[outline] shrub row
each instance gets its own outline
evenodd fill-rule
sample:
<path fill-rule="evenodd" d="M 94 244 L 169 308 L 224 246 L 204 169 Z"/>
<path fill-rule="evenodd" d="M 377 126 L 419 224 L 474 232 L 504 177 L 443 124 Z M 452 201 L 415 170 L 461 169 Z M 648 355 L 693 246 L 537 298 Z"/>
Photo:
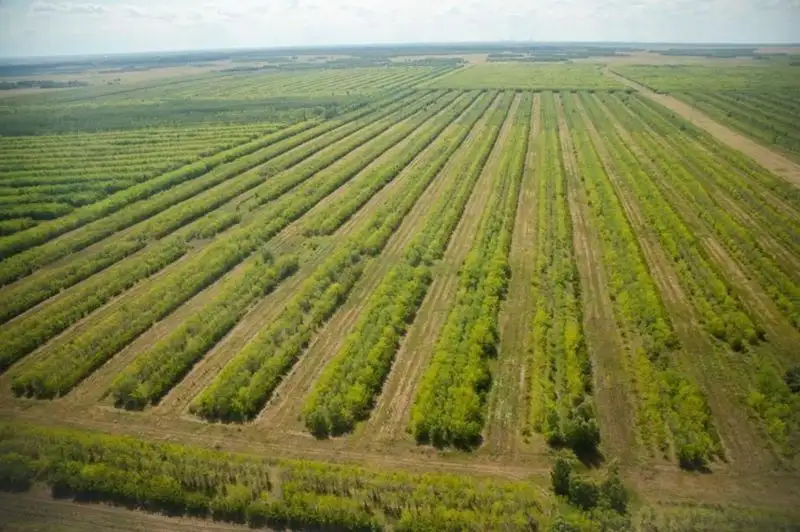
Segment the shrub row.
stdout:
<path fill-rule="evenodd" d="M 260 210 L 247 222 L 228 232 L 188 260 L 182 262 L 154 282 L 143 286 L 136 297 L 128 298 L 125 305 L 115 306 L 93 317 L 93 326 L 85 329 L 72 339 L 61 337 L 43 354 L 26 367 L 22 367 L 13 377 L 12 388 L 15 394 L 43 398 L 52 398 L 67 392 L 100 365 L 157 321 L 224 274 L 279 231 L 304 214 L 325 197 L 348 181 L 384 152 L 415 130 L 414 122 L 398 126 L 364 146 L 368 149 L 357 157 L 347 158 L 317 174 L 267 208 Z"/>
<path fill-rule="evenodd" d="M 508 257 L 529 137 L 531 105 L 529 93 L 521 96 L 521 105 L 513 118 L 507 145 L 502 146 L 498 176 L 491 181 L 491 196 L 485 207 L 474 242 L 459 272 L 458 293 L 437 340 L 430 364 L 423 376 L 412 409 L 410 430 L 418 442 L 429 442 L 437 446 L 471 446 L 478 442 L 483 427 L 485 396 L 492 381 L 487 360 L 494 355 L 497 338 L 497 321 L 501 301 L 504 297 L 510 273 Z"/>
<path fill-rule="evenodd" d="M 0 488 L 23 490 L 40 481 L 50 486 L 54 496 L 104 502 L 149 511 L 244 523 L 257 527 L 326 530 L 373 530 L 390 528 L 397 530 L 537 530 L 547 510 L 541 488 L 527 482 L 512 482 L 442 474 L 424 474 L 302 461 L 280 461 L 164 443 L 147 443 L 133 438 L 13 424 L 0 426 Z"/>
<path fill-rule="evenodd" d="M 297 256 L 284 256 L 274 261 L 269 254 L 265 253 L 248 263 L 243 272 L 232 278 L 222 281 L 218 296 L 195 312 L 150 349 L 139 355 L 134 362 L 116 377 L 109 390 L 117 406 L 129 409 L 141 409 L 160 400 L 191 368 L 194 364 L 236 324 L 253 302 L 275 288 L 280 281 L 291 275 L 298 269 Z"/>
<path fill-rule="evenodd" d="M 116 239 L 91 256 L 77 255 L 63 266 L 42 271 L 3 292 L 0 301 L 4 303 L 1 315 L 3 321 L 24 311 L 50 296 L 117 262 L 144 245 L 147 240 L 160 238 L 200 217 L 194 225 L 205 223 L 201 217 L 246 192 L 251 200 L 238 206 L 253 209 L 275 199 L 365 143 L 419 107 L 411 105 L 398 115 L 370 122 L 371 115 L 363 120 L 356 120 L 344 127 L 318 137 L 271 160 L 267 165 L 249 170 L 189 199 L 171 207 L 137 226 L 125 236 L 124 240 Z M 24 268 L 35 267 L 28 260 L 28 253 L 9 259 Z M 158 246 L 167 245 L 159 241 Z"/>
<path fill-rule="evenodd" d="M 669 140 L 683 155 L 682 165 L 676 165 L 674 184 L 688 204 L 695 205 L 699 217 L 720 240 L 733 256 L 749 269 L 780 310 L 794 327 L 800 330 L 800 274 L 793 265 L 781 262 L 766 249 L 746 222 L 735 218 L 725 204 L 720 201 L 720 191 L 713 183 L 732 179 L 730 166 L 712 159 L 692 141 L 679 137 Z M 642 118 L 649 124 L 663 120 L 650 113 L 643 113 Z M 774 222 L 768 226 L 792 230 L 787 225 Z M 737 183 L 747 180 L 739 179 Z"/>
<path fill-rule="evenodd" d="M 463 112 L 468 104 L 474 101 L 476 94 L 464 94 L 458 98 L 458 104 L 450 107 L 436 120 L 429 123 L 422 134 L 413 138 L 407 146 L 402 146 L 398 153 L 387 153 L 388 162 L 382 165 L 375 167 L 355 181 L 350 186 L 357 189 L 358 193 L 336 197 L 322 209 L 314 213 L 306 222 L 304 231 L 306 235 L 329 235 L 342 225 L 360 208 L 381 189 L 393 180 L 405 168 L 413 161 L 416 156 L 433 143 L 446 128 Z M 452 153 L 453 145 L 441 144 L 437 146 L 438 155 Z"/>
<path fill-rule="evenodd" d="M 757 344 L 764 336 L 764 330 L 760 325 L 756 325 L 725 278 L 709 259 L 695 237 L 638 162 L 636 156 L 623 142 L 593 99 L 585 98 L 584 104 L 604 137 L 607 147 L 620 171 L 619 176 L 637 197 L 640 208 L 668 257 L 675 265 L 680 281 L 698 312 L 705 328 L 715 337 L 725 342 L 736 351 L 741 351 L 749 344 Z M 666 176 L 672 176 L 666 154 L 652 152 L 651 158 Z M 650 149 L 654 147 L 649 141 L 643 143 Z M 625 116 L 614 115 L 624 120 Z"/>
<path fill-rule="evenodd" d="M 317 329 L 330 318 L 346 299 L 360 276 L 366 260 L 380 253 L 393 233 L 437 174 L 444 161 L 432 157 L 431 164 L 423 166 L 422 172 L 411 172 L 384 205 L 355 229 L 351 237 L 317 268 L 310 278 L 304 282 L 276 320 L 265 327 L 237 354 L 210 385 L 190 404 L 192 412 L 209 420 L 228 422 L 241 422 L 254 418 L 264 406 L 284 376 L 304 352 Z M 460 105 L 465 106 L 468 102 L 462 101 Z"/>
<path fill-rule="evenodd" d="M 407 247 L 401 262 L 390 270 L 370 297 L 353 331 L 315 385 L 305 403 L 303 416 L 307 428 L 318 437 L 340 434 L 352 430 L 357 422 L 366 418 L 387 376 L 402 337 L 422 302 L 432 278 L 431 267 L 443 254 L 493 146 L 511 102 L 511 95 L 507 94 L 498 100 L 476 137 L 474 149 L 460 149 L 452 167 L 453 181 L 427 213 L 424 225 Z M 486 97 L 481 104 L 471 111 L 472 115 L 452 139 L 446 138 L 445 142 L 451 146 L 453 154 L 463 142 L 475 122 L 482 116 L 493 99 Z M 449 155 L 439 160 L 442 166 Z"/>
<path fill-rule="evenodd" d="M 397 110 L 406 98 L 401 98 L 385 109 L 366 108 L 343 117 L 341 121 L 331 121 L 309 128 L 310 124 L 300 124 L 271 136 L 276 143 L 214 169 L 199 179 L 194 179 L 102 218 L 60 238 L 6 260 L 0 266 L 0 283 L 5 284 L 18 278 L 69 253 L 74 253 L 116 232 L 157 214 L 162 213 L 145 234 L 150 235 L 154 230 L 164 234 L 180 226 L 183 220 L 203 215 L 209 209 L 262 182 L 265 178 L 303 160 L 326 146 L 328 142 L 336 141 L 359 129 L 371 121 L 369 115 L 384 116 Z M 225 200 L 210 191 L 230 180 L 236 183 Z M 194 197 L 205 191 L 205 201 L 199 204 Z M 209 206 L 208 198 L 215 198 Z M 188 206 L 183 204 L 190 199 Z M 169 214 L 163 213 L 166 208 Z"/>
<path fill-rule="evenodd" d="M 583 119 L 572 98 L 565 98 L 563 103 L 581 178 L 586 190 L 591 213 L 600 234 L 602 251 L 614 307 L 622 328 L 632 333 L 632 361 L 635 386 L 638 393 L 638 419 L 642 440 L 648 444 L 655 444 L 666 453 L 669 449 L 669 431 L 677 457 L 682 465 L 689 467 L 701 466 L 721 452 L 706 400 L 698 386 L 683 374 L 672 369 L 672 361 L 681 348 L 630 224 L 586 129 Z"/>
<path fill-rule="evenodd" d="M 31 229 L 0 240 L 0 258 L 6 258 L 72 230 L 116 212 L 128 205 L 147 198 L 181 183 L 197 178 L 222 165 L 240 159 L 237 164 L 223 167 L 227 178 L 264 161 L 257 157 L 241 160 L 242 157 L 256 153 L 263 155 L 260 150 L 311 127 L 314 123 L 305 122 L 288 128 L 176 170 L 116 193 L 104 200 L 80 209 L 69 217 L 46 224 L 41 224 Z M 148 215 L 141 211 L 132 221 L 139 221 Z M 174 202 L 181 198 L 170 195 Z M 267 156 L 274 156 L 273 152 Z"/>
<path fill-rule="evenodd" d="M 548 443 L 555 446 L 567 445 L 583 456 L 595 453 L 600 439 L 591 392 L 592 370 L 584 337 L 581 293 L 573 242 L 572 223 L 567 200 L 567 183 L 559 137 L 556 109 L 552 94 L 543 94 L 541 130 L 536 153 L 538 164 L 536 267 L 531 287 L 533 304 L 536 311 L 529 329 L 530 387 L 530 421 L 534 430 L 543 434 Z"/>

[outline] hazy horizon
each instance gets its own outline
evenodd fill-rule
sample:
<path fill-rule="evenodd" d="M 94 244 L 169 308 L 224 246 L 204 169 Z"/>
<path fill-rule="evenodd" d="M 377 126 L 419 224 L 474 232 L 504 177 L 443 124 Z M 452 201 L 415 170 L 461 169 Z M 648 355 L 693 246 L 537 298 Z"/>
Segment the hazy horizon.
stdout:
<path fill-rule="evenodd" d="M 352 46 L 394 44 L 523 41 L 548 42 L 592 42 L 726 44 L 788 44 L 800 42 L 800 0 L 568 0 L 538 4 L 521 0 L 509 0 L 499 6 L 489 2 L 444 0 L 435 4 L 414 0 L 402 3 L 360 0 L 243 0 L 232 5 L 216 0 L 199 3 L 186 0 L 166 0 L 156 4 L 142 0 L 46 1 L 0 0 L 0 56 L 7 58 L 64 55 L 83 55 L 241 48 Z"/>

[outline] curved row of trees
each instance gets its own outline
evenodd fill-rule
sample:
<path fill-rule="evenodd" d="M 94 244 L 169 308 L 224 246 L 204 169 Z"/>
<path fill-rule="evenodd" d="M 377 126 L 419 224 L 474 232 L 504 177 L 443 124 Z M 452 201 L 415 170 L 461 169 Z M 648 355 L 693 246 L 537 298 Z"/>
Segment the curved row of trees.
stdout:
<path fill-rule="evenodd" d="M 349 238 L 306 280 L 278 318 L 263 329 L 239 352 L 210 385 L 192 402 L 191 411 L 206 419 L 230 422 L 238 422 L 252 419 L 261 410 L 284 376 L 304 352 L 316 330 L 330 318 L 346 299 L 362 272 L 365 261 L 381 252 L 398 226 L 433 180 L 451 154 L 433 151 L 433 155 L 428 154 L 420 172 L 412 171 L 379 209 L 355 229 Z M 458 103 L 462 111 L 474 98 Z M 443 115 L 442 119 L 449 122 L 452 118 Z"/>
<path fill-rule="evenodd" d="M 368 150 L 359 157 L 347 158 L 319 172 L 265 208 L 257 210 L 252 217 L 232 230 L 219 237 L 188 260 L 182 262 L 126 300 L 126 304 L 109 307 L 103 312 L 92 316 L 92 326 L 83 329 L 71 338 L 61 337 L 41 356 L 15 373 L 12 379 L 12 388 L 15 394 L 43 398 L 51 398 L 65 393 L 153 324 L 223 275 L 278 232 L 304 214 L 332 192 L 348 181 L 397 142 L 412 133 L 418 123 L 413 121 L 391 129 L 367 145 Z"/>

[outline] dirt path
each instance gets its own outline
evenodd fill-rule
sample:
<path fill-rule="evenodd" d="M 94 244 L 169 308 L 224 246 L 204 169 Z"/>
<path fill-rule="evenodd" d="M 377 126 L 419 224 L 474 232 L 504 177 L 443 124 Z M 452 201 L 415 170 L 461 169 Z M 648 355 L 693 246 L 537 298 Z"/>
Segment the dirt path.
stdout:
<path fill-rule="evenodd" d="M 536 265 L 536 245 L 537 223 L 536 195 L 538 177 L 536 170 L 536 147 L 541 126 L 540 113 L 541 98 L 537 93 L 532 103 L 531 126 L 526 159 L 509 257 L 511 273 L 507 298 L 503 304 L 499 318 L 500 347 L 493 371 L 493 381 L 490 395 L 486 428 L 484 432 L 484 445 L 480 451 L 493 455 L 517 455 L 523 420 L 526 411 L 527 383 L 527 348 L 530 324 L 534 313 L 531 285 Z"/>
<path fill-rule="evenodd" d="M 635 409 L 630 400 L 630 385 L 626 376 L 624 343 L 619 332 L 611 300 L 597 228 L 592 225 L 578 171 L 571 138 L 559 100 L 557 107 L 559 115 L 559 132 L 563 161 L 567 177 L 568 201 L 573 227 L 575 254 L 581 281 L 584 315 L 584 329 L 593 366 L 593 384 L 601 432 L 601 448 L 606 456 L 618 458 L 624 464 L 634 464 L 636 459 Z"/>
<path fill-rule="evenodd" d="M 282 430 L 305 431 L 300 417 L 307 394 L 327 365 L 331 357 L 335 356 L 356 324 L 370 296 L 390 270 L 402 256 L 409 242 L 426 221 L 425 215 L 454 177 L 447 171 L 461 150 L 457 150 L 451 157 L 411 210 L 392 237 L 380 256 L 369 262 L 347 301 L 312 341 L 307 351 L 278 387 L 273 397 L 256 421 L 256 425 L 269 426 Z M 434 143 L 407 167 L 394 183 L 402 183 L 429 163 L 429 158 L 441 147 Z M 469 111 L 441 134 L 446 138 L 456 129 L 465 127 L 460 123 Z M 382 205 L 384 198 L 373 197 L 375 205 Z"/>
<path fill-rule="evenodd" d="M 455 297 L 458 281 L 458 271 L 469 250 L 494 181 L 504 146 L 508 140 L 519 101 L 518 95 L 514 100 L 489 158 L 468 202 L 443 259 L 434 269 L 434 280 L 418 313 L 395 357 L 395 362 L 371 417 L 364 427 L 364 433 L 381 440 L 396 440 L 405 433 L 416 386 L 426 367 L 437 337 Z"/>
<path fill-rule="evenodd" d="M 580 101 L 576 98 L 576 105 L 582 112 L 588 131 L 604 165 L 606 172 L 630 222 L 644 255 L 647 266 L 658 288 L 684 350 L 679 351 L 681 368 L 699 384 L 708 399 L 715 425 L 721 434 L 727 457 L 741 470 L 753 472 L 767 470 L 776 464 L 771 456 L 763 451 L 768 445 L 754 430 L 741 404 L 727 392 L 724 375 L 728 373 L 717 356 L 710 339 L 700 325 L 700 321 L 680 283 L 677 273 L 640 210 L 634 192 L 629 191 L 618 174 L 617 168 L 603 141 Z M 620 134 L 627 145 L 632 147 L 639 161 L 650 161 L 629 135 Z M 607 117 L 618 131 L 623 129 L 606 110 Z M 651 166 L 649 172 L 656 172 Z"/>
<path fill-rule="evenodd" d="M 617 74 L 606 67 L 603 72 L 624 84 L 635 89 L 644 96 L 672 110 L 687 120 L 703 129 L 725 144 L 741 152 L 750 157 L 766 169 L 800 187 L 800 166 L 782 155 L 713 120 L 695 108 L 669 95 L 656 93 L 640 84 Z"/>

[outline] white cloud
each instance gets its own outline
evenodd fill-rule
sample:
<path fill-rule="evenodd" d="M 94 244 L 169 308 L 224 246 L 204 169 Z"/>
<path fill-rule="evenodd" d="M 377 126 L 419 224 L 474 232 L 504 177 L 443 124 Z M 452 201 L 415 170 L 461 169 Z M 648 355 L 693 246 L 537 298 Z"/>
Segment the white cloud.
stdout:
<path fill-rule="evenodd" d="M 437 0 L 393 0 L 199 0 L 93 0 L 89 1 L 41 0 L 32 3 L 21 0 L 0 0 L 0 56 L 63 53 L 88 53 L 170 49 L 341 44 L 361 44 L 379 42 L 522 40 L 550 41 L 565 40 L 667 41 L 800 42 L 800 0 Z"/>

